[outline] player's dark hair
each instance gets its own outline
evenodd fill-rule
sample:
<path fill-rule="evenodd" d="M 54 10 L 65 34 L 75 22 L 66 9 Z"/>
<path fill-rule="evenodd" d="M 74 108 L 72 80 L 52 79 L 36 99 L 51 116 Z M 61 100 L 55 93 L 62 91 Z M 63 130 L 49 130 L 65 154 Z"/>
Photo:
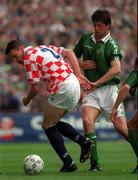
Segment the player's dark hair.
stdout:
<path fill-rule="evenodd" d="M 104 23 L 106 25 L 111 25 L 111 20 L 110 13 L 106 10 L 101 10 L 99 9 L 97 10 L 92 14 L 91 19 L 93 23 L 100 22 Z"/>
<path fill-rule="evenodd" d="M 23 45 L 20 41 L 16 40 L 14 40 L 10 41 L 7 45 L 5 50 L 5 54 L 9 54 L 12 49 L 17 49 L 18 50 L 21 45 Z"/>

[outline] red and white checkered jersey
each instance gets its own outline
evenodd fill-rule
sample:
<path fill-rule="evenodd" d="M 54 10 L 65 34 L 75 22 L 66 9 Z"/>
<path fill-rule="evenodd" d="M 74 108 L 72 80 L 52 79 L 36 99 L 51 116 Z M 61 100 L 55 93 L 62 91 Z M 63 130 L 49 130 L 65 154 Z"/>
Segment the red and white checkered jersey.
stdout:
<path fill-rule="evenodd" d="M 34 48 L 35 47 L 28 46 L 25 50 L 25 55 L 23 59 L 25 68 L 27 75 L 27 79 L 29 84 L 36 84 L 40 82 L 40 81 L 44 81 L 46 84 L 47 90 L 51 93 L 55 93 L 57 92 L 59 83 L 65 81 L 68 76 L 73 72 L 69 65 L 64 61 L 61 55 L 61 53 L 63 49 L 62 47 L 56 47 L 52 45 L 48 46 L 42 45 L 39 46 Z"/>

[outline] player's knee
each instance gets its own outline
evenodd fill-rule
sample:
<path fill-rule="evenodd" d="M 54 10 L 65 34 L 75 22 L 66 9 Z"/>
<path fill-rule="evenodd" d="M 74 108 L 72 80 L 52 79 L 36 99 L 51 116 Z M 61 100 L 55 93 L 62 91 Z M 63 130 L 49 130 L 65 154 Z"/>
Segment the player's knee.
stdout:
<path fill-rule="evenodd" d="M 44 121 L 42 124 L 42 129 L 45 130 L 46 128 Z"/>
<path fill-rule="evenodd" d="M 49 128 L 50 126 L 50 124 L 48 123 L 43 122 L 42 125 L 43 130 L 45 130 Z"/>
<path fill-rule="evenodd" d="M 48 122 L 43 122 L 42 125 L 43 130 L 45 130 L 51 127 L 56 125 L 56 123 Z"/>
<path fill-rule="evenodd" d="M 87 128 L 92 128 L 94 126 L 94 122 L 90 119 L 86 117 L 83 117 L 83 125 Z"/>

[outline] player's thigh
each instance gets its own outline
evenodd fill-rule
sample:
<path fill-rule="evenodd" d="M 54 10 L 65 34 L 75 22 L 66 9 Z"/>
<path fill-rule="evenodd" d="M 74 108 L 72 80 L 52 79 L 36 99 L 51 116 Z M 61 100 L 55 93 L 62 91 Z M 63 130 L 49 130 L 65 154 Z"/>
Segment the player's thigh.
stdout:
<path fill-rule="evenodd" d="M 50 127 L 54 125 L 62 118 L 63 118 L 63 117 L 66 113 L 66 111 L 62 109 L 55 107 L 48 103 L 45 110 L 43 122 L 43 128 L 45 129 Z"/>
<path fill-rule="evenodd" d="M 110 121 L 111 121 L 110 116 L 112 112 L 112 109 L 115 103 L 118 96 L 118 87 L 115 85 L 111 85 L 113 86 L 106 85 L 105 87 L 101 88 L 100 97 L 100 105 L 105 112 L 107 116 L 107 120 Z M 118 108 L 117 111 L 117 115 L 115 116 L 120 117 L 125 117 L 125 112 L 123 103 L 121 103 Z"/>
<path fill-rule="evenodd" d="M 134 129 L 138 129 L 138 111 L 136 111 L 132 117 L 127 123 L 128 127 L 129 130 Z"/>

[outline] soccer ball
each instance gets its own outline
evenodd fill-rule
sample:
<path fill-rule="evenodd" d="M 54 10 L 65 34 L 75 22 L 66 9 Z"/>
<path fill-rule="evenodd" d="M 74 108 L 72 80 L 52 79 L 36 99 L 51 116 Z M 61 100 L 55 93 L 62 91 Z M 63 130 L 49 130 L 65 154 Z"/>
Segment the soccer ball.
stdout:
<path fill-rule="evenodd" d="M 24 162 L 24 172 L 28 175 L 37 175 L 43 170 L 44 166 L 44 162 L 40 156 L 34 154 L 30 154 L 32 155 L 27 155 L 29 156 L 25 157 Z"/>

